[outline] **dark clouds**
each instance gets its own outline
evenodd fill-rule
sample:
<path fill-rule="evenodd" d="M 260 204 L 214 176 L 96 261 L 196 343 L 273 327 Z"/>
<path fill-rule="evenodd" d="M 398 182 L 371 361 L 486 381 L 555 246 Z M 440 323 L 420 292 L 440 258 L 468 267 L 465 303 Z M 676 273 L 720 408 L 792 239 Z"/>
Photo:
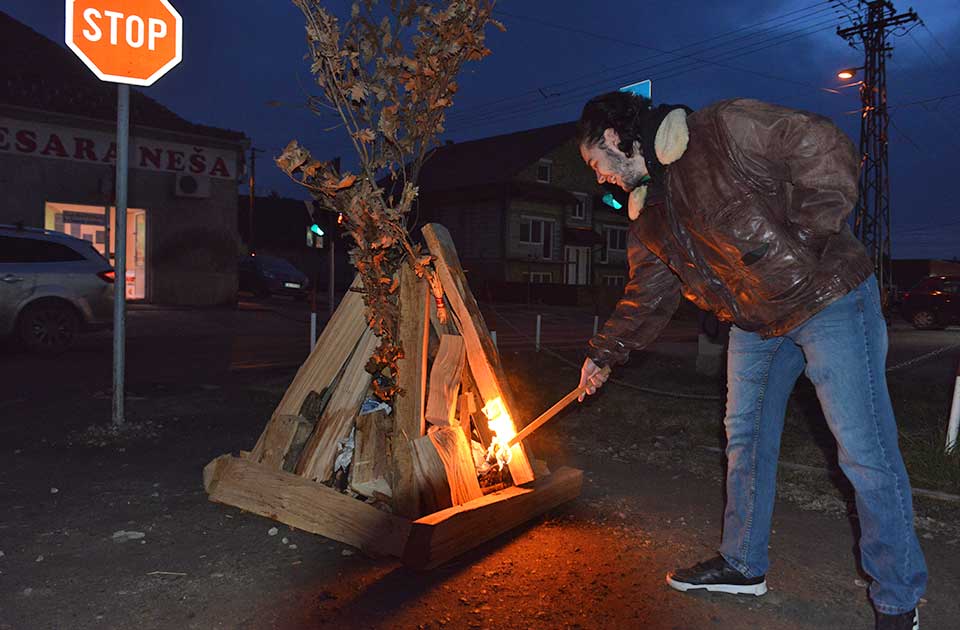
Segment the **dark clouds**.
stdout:
<path fill-rule="evenodd" d="M 501 15 L 508 32 L 489 31 L 490 58 L 468 67 L 445 137 L 458 141 L 574 119 L 588 96 L 653 75 L 655 100 L 687 103 L 695 108 L 725 97 L 748 96 L 812 110 L 830 116 L 856 140 L 859 133 L 858 98 L 855 87 L 834 95 L 817 88 L 838 86 L 833 73 L 841 67 L 862 65 L 862 53 L 849 48 L 833 31 L 844 19 L 828 5 L 809 0 L 754 0 L 730 3 L 603 0 L 501 0 L 500 11 L 534 20 Z M 274 153 L 294 136 L 322 156 L 342 155 L 349 164 L 348 145 L 336 131 L 324 132 L 336 119 L 319 119 L 300 107 L 306 92 L 314 92 L 305 66 L 302 17 L 290 2 L 206 2 L 173 0 L 185 22 L 184 62 L 147 92 L 190 120 L 246 131 L 258 146 Z M 960 215 L 951 181 L 960 146 L 955 113 L 960 98 L 893 109 L 890 142 L 894 253 L 898 256 L 960 256 Z M 912 5 L 927 24 L 893 41 L 896 49 L 888 70 L 891 106 L 960 92 L 960 11 L 953 0 L 917 0 Z M 62 2 L 55 12 L 33 0 L 6 0 L 4 10 L 51 38 L 62 41 Z M 275 168 L 265 163 L 258 171 L 260 186 L 287 194 L 299 194 Z M 756 29 L 742 30 L 717 40 L 716 36 L 780 16 Z M 686 59 L 642 48 L 677 49 Z M 336 0 L 330 5 L 342 11 L 347 2 Z M 902 12 L 910 3 L 896 2 Z M 556 23 L 564 30 L 537 22 Z M 819 27 L 822 31 L 797 38 Z"/>

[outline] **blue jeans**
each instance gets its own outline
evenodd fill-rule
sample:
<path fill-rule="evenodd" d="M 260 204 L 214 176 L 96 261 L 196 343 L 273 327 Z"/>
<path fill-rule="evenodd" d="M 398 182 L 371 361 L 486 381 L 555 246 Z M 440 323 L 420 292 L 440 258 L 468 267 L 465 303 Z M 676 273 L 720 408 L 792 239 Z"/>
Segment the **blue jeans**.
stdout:
<path fill-rule="evenodd" d="M 875 277 L 869 277 L 863 284 L 781 337 L 766 338 L 734 327 L 731 331 L 728 358 L 728 391 L 725 424 L 727 439 L 727 497 L 720 554 L 748 578 L 767 574 L 768 546 L 776 484 L 777 462 L 787 402 L 797 379 L 804 370 L 815 387 L 828 424 L 838 444 L 839 465 L 854 488 L 861 529 L 860 548 L 863 569 L 873 578 L 869 595 L 880 613 L 897 614 L 914 609 L 924 591 L 927 579 L 925 561 L 914 530 L 911 490 L 898 445 L 898 433 L 884 373 L 888 340 Z"/>

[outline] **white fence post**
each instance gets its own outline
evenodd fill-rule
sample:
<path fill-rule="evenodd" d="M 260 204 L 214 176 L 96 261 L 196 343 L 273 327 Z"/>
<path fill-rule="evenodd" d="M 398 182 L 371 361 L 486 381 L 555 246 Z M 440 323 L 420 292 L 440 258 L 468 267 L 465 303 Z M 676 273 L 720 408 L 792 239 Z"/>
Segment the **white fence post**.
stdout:
<path fill-rule="evenodd" d="M 960 431 L 960 367 L 958 367 L 958 374 L 956 378 L 947 432 L 946 449 L 948 453 L 957 448 L 958 431 Z"/>

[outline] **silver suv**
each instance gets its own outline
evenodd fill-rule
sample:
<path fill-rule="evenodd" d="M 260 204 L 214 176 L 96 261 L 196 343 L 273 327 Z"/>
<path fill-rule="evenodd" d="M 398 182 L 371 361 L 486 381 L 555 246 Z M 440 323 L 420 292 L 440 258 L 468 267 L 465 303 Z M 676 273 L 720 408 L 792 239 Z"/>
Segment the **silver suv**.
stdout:
<path fill-rule="evenodd" d="M 112 320 L 115 273 L 110 265 L 89 242 L 62 233 L 39 229 L 0 224 L 0 336 L 16 336 L 29 350 L 53 354 L 67 349 L 80 331 L 109 326 Z"/>

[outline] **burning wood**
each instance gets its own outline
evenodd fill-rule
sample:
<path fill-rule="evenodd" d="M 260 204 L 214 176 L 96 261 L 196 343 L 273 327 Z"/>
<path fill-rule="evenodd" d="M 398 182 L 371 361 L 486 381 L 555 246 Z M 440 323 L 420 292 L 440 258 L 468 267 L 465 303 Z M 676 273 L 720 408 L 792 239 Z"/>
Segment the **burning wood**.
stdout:
<path fill-rule="evenodd" d="M 500 470 L 512 460 L 513 449 L 537 429 L 551 419 L 568 406 L 582 394 L 586 392 L 586 387 L 577 387 L 523 429 L 518 434 L 513 422 L 499 398 L 493 400 L 484 407 L 482 411 L 489 419 L 489 427 L 495 433 L 488 451 L 488 458 L 492 461 L 496 461 Z M 608 375 L 611 369 L 607 366 L 602 372 Z"/>
<path fill-rule="evenodd" d="M 376 336 L 363 326 L 362 301 L 349 295 L 330 321 L 337 331 L 351 331 L 348 339 L 325 331 L 251 453 L 218 458 L 205 470 L 205 485 L 212 499 L 363 548 L 403 557 L 412 566 L 432 566 L 579 494 L 580 471 L 550 472 L 541 461 L 536 468 L 520 441 L 581 394 L 578 388 L 519 433 L 510 412 L 510 400 L 498 358 L 447 233 L 441 226 L 429 226 L 423 231 L 436 254 L 440 280 L 455 318 L 435 329 L 436 344 L 431 344 L 429 305 L 437 295 L 411 272 L 401 274 L 400 333 L 405 345 L 400 382 L 407 393 L 381 412 L 371 397 L 370 374 L 362 369 L 375 348 Z M 336 441 L 356 430 L 355 448 L 348 468 L 349 488 L 330 488 Z M 311 397 L 319 402 L 306 418 L 287 411 L 302 406 Z M 424 417 L 432 423 L 425 432 Z M 368 415 L 360 416 L 362 402 Z"/>

